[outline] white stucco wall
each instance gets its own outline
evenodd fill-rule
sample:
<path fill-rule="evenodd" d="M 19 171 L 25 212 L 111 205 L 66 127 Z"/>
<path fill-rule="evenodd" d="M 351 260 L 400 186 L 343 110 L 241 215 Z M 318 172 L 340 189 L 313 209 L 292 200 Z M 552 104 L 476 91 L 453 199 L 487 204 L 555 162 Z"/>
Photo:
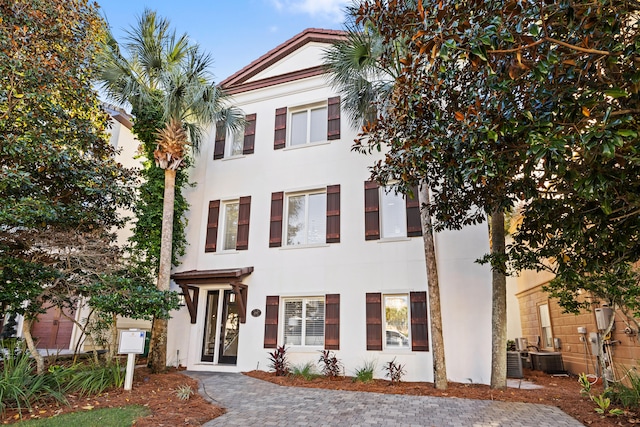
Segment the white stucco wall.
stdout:
<path fill-rule="evenodd" d="M 213 161 L 213 137 L 206 141 L 191 176 L 197 186 L 185 192 L 191 206 L 186 234 L 189 246 L 179 271 L 254 267 L 254 272 L 242 281 L 248 286 L 247 322 L 241 325 L 237 365 L 231 366 L 200 362 L 207 290 L 225 288 L 229 285 L 200 286 L 198 321 L 192 326 L 186 307 L 173 314 L 168 337 L 168 363 L 179 363 L 193 370 L 245 371 L 268 366 L 267 349 L 263 348 L 266 297 L 270 295 L 289 296 L 321 296 L 332 293 L 340 293 L 340 350 L 336 351 L 348 375 L 367 361 L 376 360 L 378 365 L 377 377 L 383 377 L 382 364 L 394 359 L 405 366 L 408 381 L 433 381 L 431 352 L 393 351 L 366 351 L 365 292 L 404 293 L 427 290 L 422 237 L 366 241 L 364 234 L 364 181 L 370 177 L 367 168 L 380 156 L 368 156 L 352 152 L 351 147 L 355 134 L 343 113 L 341 123 L 341 139 L 310 146 L 273 150 L 275 109 L 325 101 L 335 94 L 322 76 L 312 78 L 236 95 L 234 102 L 248 114 L 257 113 L 255 154 Z M 483 224 L 456 232 L 444 232 L 436 236 L 438 254 L 448 378 L 460 382 L 488 383 L 490 379 L 491 349 L 491 280 L 489 268 L 475 263 L 489 248 L 487 226 Z M 322 188 L 336 184 L 341 185 L 341 243 L 293 248 L 269 248 L 271 193 Z M 242 196 L 251 196 L 249 250 L 204 253 L 208 203 L 212 200 L 236 199 Z M 297 350 L 291 348 L 288 355 L 292 363 L 317 361 L 319 354 L 316 350 Z M 259 318 L 249 314 L 254 308 L 263 311 Z"/>

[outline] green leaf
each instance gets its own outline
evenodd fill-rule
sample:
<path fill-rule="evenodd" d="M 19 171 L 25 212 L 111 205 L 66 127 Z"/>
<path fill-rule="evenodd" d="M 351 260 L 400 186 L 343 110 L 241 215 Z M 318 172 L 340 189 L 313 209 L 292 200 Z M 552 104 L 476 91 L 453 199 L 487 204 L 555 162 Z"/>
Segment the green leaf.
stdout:
<path fill-rule="evenodd" d="M 616 131 L 617 134 L 624 137 L 631 137 L 635 138 L 639 135 L 638 134 L 636 131 L 629 129 L 621 129 Z"/>
<path fill-rule="evenodd" d="M 622 89 L 616 88 L 612 89 L 603 91 L 606 95 L 615 98 L 628 97 L 629 93 Z"/>
<path fill-rule="evenodd" d="M 535 24 L 531 24 L 529 27 L 529 32 L 534 36 L 538 36 L 539 34 L 539 27 Z"/>

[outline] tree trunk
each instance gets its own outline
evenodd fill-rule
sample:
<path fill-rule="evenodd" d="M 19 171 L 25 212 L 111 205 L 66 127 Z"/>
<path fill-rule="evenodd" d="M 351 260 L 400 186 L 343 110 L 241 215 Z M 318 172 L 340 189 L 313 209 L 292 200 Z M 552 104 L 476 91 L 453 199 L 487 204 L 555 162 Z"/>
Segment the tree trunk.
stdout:
<path fill-rule="evenodd" d="M 434 387 L 443 390 L 448 388 L 445 358 L 444 340 L 443 338 L 438 274 L 433 232 L 433 228 L 429 211 L 426 207 L 430 201 L 429 186 L 424 182 L 420 187 L 419 193 L 420 211 L 423 234 L 423 240 L 428 282 L 429 307 L 431 327 L 431 332 L 434 378 Z"/>
<path fill-rule="evenodd" d="M 38 375 L 42 374 L 44 371 L 44 358 L 40 354 L 37 349 L 32 337 L 31 333 L 31 329 L 33 324 L 33 319 L 25 317 L 23 323 L 23 337 L 31 354 L 36 362 L 36 371 Z"/>
<path fill-rule="evenodd" d="M 157 285 L 158 290 L 167 291 L 170 289 L 170 277 L 172 257 L 172 243 L 175 190 L 176 170 L 172 169 L 165 169 L 165 180 L 161 242 L 161 247 Z M 149 358 L 149 366 L 153 372 L 162 372 L 166 370 L 167 320 L 159 319 L 154 319 L 152 329 Z"/>
<path fill-rule="evenodd" d="M 491 389 L 506 389 L 507 357 L 506 348 L 507 340 L 506 311 L 506 277 L 504 261 L 506 252 L 505 247 L 504 213 L 502 209 L 498 208 L 491 211 L 491 253 L 494 257 L 492 271 L 492 356 Z"/>

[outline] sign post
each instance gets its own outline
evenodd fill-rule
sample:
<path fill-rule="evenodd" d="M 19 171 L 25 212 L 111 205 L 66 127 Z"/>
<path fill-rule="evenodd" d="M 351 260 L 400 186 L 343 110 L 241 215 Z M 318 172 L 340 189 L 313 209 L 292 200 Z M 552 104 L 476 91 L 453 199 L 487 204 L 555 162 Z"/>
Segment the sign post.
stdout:
<path fill-rule="evenodd" d="M 125 375 L 124 390 L 130 391 L 132 389 L 134 369 L 135 367 L 135 354 L 143 354 L 144 350 L 146 332 L 135 329 L 130 329 L 127 331 L 122 331 L 120 336 L 119 349 L 119 353 L 128 355 Z"/>

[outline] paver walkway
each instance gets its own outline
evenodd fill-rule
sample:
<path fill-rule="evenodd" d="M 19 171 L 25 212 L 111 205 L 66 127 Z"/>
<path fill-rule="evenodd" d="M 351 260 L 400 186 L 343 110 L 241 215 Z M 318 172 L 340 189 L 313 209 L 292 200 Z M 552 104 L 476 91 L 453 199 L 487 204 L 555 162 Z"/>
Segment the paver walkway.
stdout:
<path fill-rule="evenodd" d="M 226 414 L 205 424 L 205 426 L 354 426 L 367 427 L 379 426 L 494 427 L 502 426 L 517 427 L 577 427 L 583 425 L 557 408 L 546 405 L 423 396 L 389 395 L 385 394 L 291 387 L 281 386 L 249 377 L 241 374 L 198 372 L 186 372 L 201 381 L 200 393 L 210 401 L 227 409 Z"/>

